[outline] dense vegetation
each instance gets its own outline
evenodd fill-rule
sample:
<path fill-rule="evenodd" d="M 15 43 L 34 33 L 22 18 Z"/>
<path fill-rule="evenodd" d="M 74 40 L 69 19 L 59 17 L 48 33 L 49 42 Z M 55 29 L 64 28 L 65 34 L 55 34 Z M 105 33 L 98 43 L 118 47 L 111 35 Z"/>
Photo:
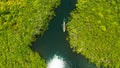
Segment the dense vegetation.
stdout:
<path fill-rule="evenodd" d="M 98 67 L 101 66 L 105 67 L 106 68 L 120 68 L 120 0 L 93 0 L 95 1 L 89 0 L 77 0 L 76 8 L 71 14 L 71 18 L 67 26 L 67 28 L 69 35 L 70 47 L 73 48 L 73 51 L 80 53 L 84 56 L 90 60 L 88 61 L 95 63 Z"/>
<path fill-rule="evenodd" d="M 0 68 L 46 68 L 46 65 L 44 60 L 40 57 L 38 53 L 34 52 L 30 49 L 31 43 L 31 42 L 35 40 L 35 35 L 40 34 L 41 34 L 46 30 L 48 23 L 48 22 L 54 14 L 52 10 L 54 8 L 60 3 L 59 0 L 0 0 Z"/>

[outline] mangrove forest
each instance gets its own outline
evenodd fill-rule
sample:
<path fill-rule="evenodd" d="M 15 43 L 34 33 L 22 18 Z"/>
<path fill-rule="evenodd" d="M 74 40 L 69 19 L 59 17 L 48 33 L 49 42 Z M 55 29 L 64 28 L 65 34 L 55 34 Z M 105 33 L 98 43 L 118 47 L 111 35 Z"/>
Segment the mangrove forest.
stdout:
<path fill-rule="evenodd" d="M 54 12 L 53 9 L 57 7 L 60 3 L 60 1 L 58 0 L 0 0 L 0 68 L 46 68 L 46 64 L 44 59 L 41 58 L 37 52 L 35 52 L 30 48 L 32 43 L 31 42 L 35 41 L 35 36 L 38 35 L 42 35 L 43 33 L 47 28 L 49 20 L 54 16 Z"/>
<path fill-rule="evenodd" d="M 68 39 L 70 43 L 70 47 L 74 50 L 72 51 L 79 53 L 77 54 L 81 54 L 86 57 L 89 61 L 94 63 L 98 67 L 102 67 L 100 66 L 107 68 L 120 68 L 120 33 L 120 1 L 118 0 L 93 0 L 95 1 L 89 0 L 77 0 L 76 8 L 71 14 L 71 16 L 68 24 L 67 25 L 68 35 L 69 33 Z"/>

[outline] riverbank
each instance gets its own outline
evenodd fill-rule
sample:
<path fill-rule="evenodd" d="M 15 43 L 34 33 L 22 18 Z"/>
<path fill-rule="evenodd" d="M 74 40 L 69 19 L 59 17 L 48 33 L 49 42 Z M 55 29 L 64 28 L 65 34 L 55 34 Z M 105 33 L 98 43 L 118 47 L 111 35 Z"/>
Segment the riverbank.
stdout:
<path fill-rule="evenodd" d="M 42 36 L 38 36 L 32 46 L 33 50 L 39 52 L 42 58 L 46 59 L 45 60 L 48 64 L 48 68 L 51 67 L 59 66 L 59 68 L 61 67 L 68 68 L 96 68 L 96 66 L 88 61 L 85 57 L 80 54 L 78 54 L 72 51 L 72 50 L 69 46 L 69 42 L 66 40 L 67 32 L 63 32 L 63 28 L 62 25 L 65 18 L 65 21 L 67 24 L 68 18 L 69 17 L 71 12 L 72 12 L 74 8 L 75 9 L 76 0 L 61 0 L 61 2 L 60 6 L 57 7 L 54 11 L 55 11 L 55 15 L 56 15 L 50 22 L 49 27 L 48 25 L 48 30 L 46 31 L 45 32 Z M 57 60 L 55 56 L 59 57 L 57 58 Z"/>
<path fill-rule="evenodd" d="M 38 53 L 32 51 L 30 47 L 31 46 L 31 42 L 35 41 L 35 35 L 42 35 L 47 28 L 48 24 L 48 23 L 50 20 L 54 15 L 53 9 L 57 7 L 60 3 L 60 0 L 55 0 L 57 1 L 52 0 L 48 1 L 42 0 L 19 0 L 14 1 L 9 0 L 5 1 L 0 1 L 0 36 L 0 68 L 46 68 L 46 64 L 44 60 L 40 57 Z"/>
<path fill-rule="evenodd" d="M 69 38 L 70 46 L 73 50 L 79 54 L 81 54 L 87 58 L 88 58 L 89 61 L 94 63 L 95 64 L 99 67 L 102 66 L 106 68 L 119 68 L 120 66 L 120 61 L 119 56 L 120 58 L 120 51 L 119 53 L 120 47 L 120 28 L 120 19 L 119 21 L 120 15 L 119 17 L 120 10 L 119 6 L 120 1 L 114 1 L 116 0 L 108 1 L 106 0 L 102 1 L 100 0 L 96 1 L 92 1 L 92 2 L 87 0 L 83 1 L 81 0 L 77 0 L 76 9 L 71 14 L 71 18 L 68 24 L 67 25 L 67 30 L 69 34 Z"/>

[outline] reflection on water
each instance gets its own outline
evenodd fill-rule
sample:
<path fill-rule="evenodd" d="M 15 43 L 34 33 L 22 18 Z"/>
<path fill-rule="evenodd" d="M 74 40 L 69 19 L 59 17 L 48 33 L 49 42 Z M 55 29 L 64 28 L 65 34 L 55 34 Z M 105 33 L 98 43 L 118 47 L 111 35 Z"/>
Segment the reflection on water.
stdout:
<path fill-rule="evenodd" d="M 55 55 L 51 58 L 50 58 L 48 62 L 47 63 L 47 68 L 65 68 L 66 64 L 66 62 L 63 58 L 63 57 Z"/>
<path fill-rule="evenodd" d="M 58 64 L 61 66 L 62 67 L 64 67 L 65 64 L 65 68 L 96 68 L 96 66 L 94 64 L 90 63 L 89 62 L 85 57 L 79 54 L 74 53 L 70 47 L 68 46 L 70 46 L 68 42 L 69 41 L 66 41 L 67 32 L 63 32 L 63 30 L 62 26 L 64 18 L 65 18 L 67 24 L 67 18 L 68 18 L 70 13 L 75 7 L 75 2 L 76 4 L 75 0 L 60 0 L 62 1 L 60 5 L 56 10 L 55 8 L 55 13 L 56 15 L 51 21 L 47 31 L 44 33 L 42 37 L 38 37 L 35 42 L 32 46 L 32 47 L 35 51 L 39 52 L 41 57 L 47 61 L 45 62 L 49 62 L 48 63 L 49 68 L 56 68 L 60 66 L 54 67 L 49 67 L 54 64 L 54 66 Z M 56 62 L 57 64 L 55 64 Z"/>

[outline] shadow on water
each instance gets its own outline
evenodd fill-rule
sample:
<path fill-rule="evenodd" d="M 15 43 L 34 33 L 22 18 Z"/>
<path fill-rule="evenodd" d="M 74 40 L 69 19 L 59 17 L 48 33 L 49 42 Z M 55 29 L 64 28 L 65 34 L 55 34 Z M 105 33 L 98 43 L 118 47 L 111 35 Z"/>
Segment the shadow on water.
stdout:
<path fill-rule="evenodd" d="M 59 55 L 65 58 L 65 60 L 69 66 L 69 68 L 95 68 L 97 67 L 93 64 L 88 62 L 88 60 L 81 55 L 79 53 L 79 55 L 73 52 L 72 49 L 70 49 L 68 41 L 66 41 L 66 39 L 67 33 L 66 33 L 62 31 L 62 27 L 63 19 L 69 17 L 70 12 L 75 8 L 76 0 L 61 0 L 61 3 L 59 7 L 55 9 L 55 13 L 56 15 L 50 22 L 50 24 L 47 31 L 46 31 L 42 37 L 39 36 L 33 44 L 32 46 L 33 50 L 34 50 L 40 53 L 41 57 L 45 59 L 46 61 L 55 54 Z"/>

